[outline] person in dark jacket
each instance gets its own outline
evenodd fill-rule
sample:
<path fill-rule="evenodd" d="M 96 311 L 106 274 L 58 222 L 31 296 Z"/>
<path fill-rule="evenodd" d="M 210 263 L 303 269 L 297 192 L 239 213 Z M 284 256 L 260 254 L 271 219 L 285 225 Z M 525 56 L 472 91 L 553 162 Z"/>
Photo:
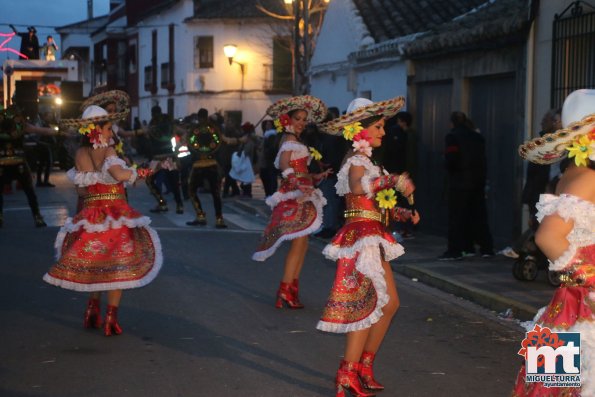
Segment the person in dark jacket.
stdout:
<path fill-rule="evenodd" d="M 36 35 L 36 31 L 35 27 L 31 26 L 27 28 L 28 32 L 26 33 L 22 32 L 18 32 L 13 25 L 8 25 L 11 27 L 15 34 L 21 37 L 21 42 L 20 53 L 26 57 L 19 57 L 22 59 L 37 60 L 39 59 L 40 47 L 38 38 Z"/>
<path fill-rule="evenodd" d="M 443 260 L 454 260 L 461 259 L 464 253 L 475 253 L 474 242 L 479 245 L 481 254 L 485 257 L 493 255 L 493 243 L 487 220 L 487 212 L 485 200 L 485 189 L 487 166 L 485 147 L 485 141 L 482 135 L 473 129 L 472 124 L 463 112 L 453 112 L 450 119 L 451 123 L 451 132 L 445 136 L 445 165 L 448 176 L 448 250 L 438 259 Z"/>

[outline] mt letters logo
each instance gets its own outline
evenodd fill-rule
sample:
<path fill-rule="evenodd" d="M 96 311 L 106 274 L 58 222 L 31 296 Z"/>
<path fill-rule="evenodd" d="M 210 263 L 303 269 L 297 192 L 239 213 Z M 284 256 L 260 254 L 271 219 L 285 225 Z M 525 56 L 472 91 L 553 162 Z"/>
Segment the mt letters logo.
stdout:
<path fill-rule="evenodd" d="M 526 338 L 521 342 L 522 347 L 517 353 L 525 358 L 526 383 L 542 382 L 545 387 L 581 387 L 581 377 L 580 332 L 552 332 L 549 328 L 536 325 L 533 330 L 526 333 Z"/>

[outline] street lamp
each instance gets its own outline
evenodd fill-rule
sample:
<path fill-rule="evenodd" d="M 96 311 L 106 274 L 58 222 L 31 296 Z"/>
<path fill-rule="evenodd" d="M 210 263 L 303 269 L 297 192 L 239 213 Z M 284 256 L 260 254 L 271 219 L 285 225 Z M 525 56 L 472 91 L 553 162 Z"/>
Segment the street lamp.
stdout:
<path fill-rule="evenodd" d="M 223 50 L 225 55 L 228 59 L 230 66 L 234 63 L 238 64 L 240 67 L 242 75 L 244 75 L 245 71 L 245 65 L 246 64 L 235 61 L 234 58 L 237 52 L 237 46 L 234 44 L 228 44 L 224 45 Z"/>
<path fill-rule="evenodd" d="M 229 63 L 231 66 L 233 62 L 233 58 L 234 58 L 237 51 L 237 46 L 233 44 L 226 44 L 228 45 L 224 45 L 223 50 L 225 54 L 229 61 Z"/>

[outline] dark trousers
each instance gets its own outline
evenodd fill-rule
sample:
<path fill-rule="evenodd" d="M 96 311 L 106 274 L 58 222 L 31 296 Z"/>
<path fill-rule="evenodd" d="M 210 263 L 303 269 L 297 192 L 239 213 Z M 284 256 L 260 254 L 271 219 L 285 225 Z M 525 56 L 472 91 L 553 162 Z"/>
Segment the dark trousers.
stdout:
<path fill-rule="evenodd" d="M 165 205 L 166 201 L 162 195 L 161 184 L 157 182 L 163 177 L 169 189 L 173 190 L 174 197 L 177 205 L 183 206 L 183 202 L 181 196 L 179 180 L 179 170 L 172 170 L 160 169 L 160 170 L 146 178 L 146 183 L 151 193 L 156 199 L 159 205 Z"/>
<path fill-rule="evenodd" d="M 273 167 L 269 168 L 260 168 L 260 177 L 262 181 L 264 190 L 267 197 L 273 195 L 276 191 L 278 187 L 278 170 Z"/>
<path fill-rule="evenodd" d="M 23 160 L 22 164 L 0 166 L 0 214 L 2 213 L 3 207 L 3 193 L 5 185 L 15 180 L 21 185 L 23 190 L 25 193 L 31 210 L 33 215 L 36 216 L 40 214 L 38 201 L 33 186 L 31 172 L 27 164 Z"/>
<path fill-rule="evenodd" d="M 49 184 L 49 177 L 52 165 L 53 165 L 52 151 L 49 145 L 41 142 L 38 142 L 36 149 L 36 162 L 37 184 Z M 43 175 L 43 181 L 42 178 L 42 173 Z"/>
<path fill-rule="evenodd" d="M 222 215 L 222 204 L 220 192 L 220 183 L 218 167 L 216 166 L 209 166 L 211 167 L 197 168 L 192 168 L 188 183 L 189 195 L 197 216 L 204 214 L 204 213 L 201 203 L 197 194 L 197 190 L 201 181 L 205 180 L 208 182 L 214 205 L 216 217 L 221 219 Z"/>
<path fill-rule="evenodd" d="M 483 189 L 467 190 L 462 190 L 450 189 L 448 207 L 449 212 L 448 231 L 448 251 L 454 254 L 459 254 L 464 251 L 469 252 L 475 252 L 474 243 L 479 244 L 481 254 L 489 254 L 493 253 L 493 243 L 487 220 L 487 211 L 484 192 Z"/>

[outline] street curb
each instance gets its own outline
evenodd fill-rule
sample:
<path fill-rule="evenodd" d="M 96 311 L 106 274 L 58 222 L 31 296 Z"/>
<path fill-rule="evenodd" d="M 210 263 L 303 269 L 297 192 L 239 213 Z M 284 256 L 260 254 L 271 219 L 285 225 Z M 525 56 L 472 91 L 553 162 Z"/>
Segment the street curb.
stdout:
<path fill-rule="evenodd" d="M 418 279 L 418 281 L 454 295 L 469 300 L 489 309 L 501 313 L 511 308 L 513 317 L 523 321 L 532 320 L 539 309 L 529 305 L 527 305 L 506 297 L 482 290 L 460 282 L 448 277 L 443 276 L 429 270 L 421 268 L 417 266 L 397 264 L 393 266 L 393 270 L 408 277 Z"/>

